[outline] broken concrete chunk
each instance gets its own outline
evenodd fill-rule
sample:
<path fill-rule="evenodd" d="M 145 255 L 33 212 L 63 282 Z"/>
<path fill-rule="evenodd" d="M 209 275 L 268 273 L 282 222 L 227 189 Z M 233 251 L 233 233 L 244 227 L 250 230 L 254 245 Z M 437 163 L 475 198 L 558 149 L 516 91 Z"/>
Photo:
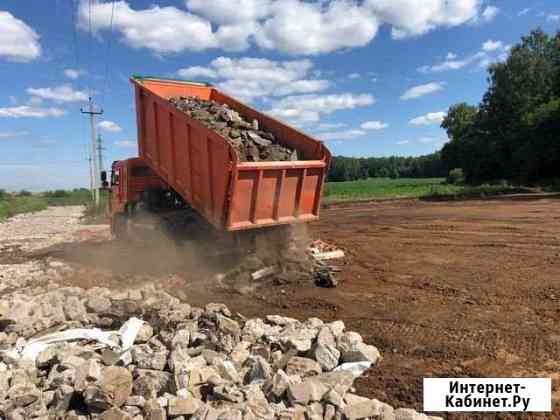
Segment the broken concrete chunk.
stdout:
<path fill-rule="evenodd" d="M 111 408 L 111 409 L 104 411 L 99 417 L 100 420 L 133 420 L 133 418 L 127 413 L 123 411 L 118 408 Z"/>
<path fill-rule="evenodd" d="M 152 346 L 148 344 L 141 344 L 133 347 L 131 352 L 133 363 L 141 369 L 163 370 L 167 362 L 168 350 L 162 346 Z"/>
<path fill-rule="evenodd" d="M 380 353 L 376 347 L 362 343 L 357 343 L 350 347 L 349 350 L 342 352 L 342 360 L 345 362 L 360 362 L 365 361 L 373 363 L 373 364 L 377 362 L 380 357 Z"/>
<path fill-rule="evenodd" d="M 203 404 L 201 401 L 194 398 L 183 399 L 177 398 L 173 398 L 169 400 L 168 407 L 168 414 L 171 416 L 179 416 L 183 415 L 190 416 L 196 413 L 200 408 Z"/>
<path fill-rule="evenodd" d="M 289 317 L 285 317 L 277 315 L 268 315 L 267 317 L 266 315 L 266 320 L 270 323 L 282 326 L 293 323 L 298 322 L 298 320 Z"/>
<path fill-rule="evenodd" d="M 95 409 L 106 410 L 113 406 L 119 407 L 123 405 L 130 396 L 132 392 L 133 382 L 131 373 L 125 368 L 121 367 L 112 366 L 107 368 L 103 371 L 102 378 L 96 383 L 87 387 L 84 392 L 84 399 L 87 405 Z"/>
<path fill-rule="evenodd" d="M 241 328 L 237 322 L 225 316 L 219 315 L 217 317 L 218 325 L 219 329 L 223 332 L 232 336 L 237 337 L 241 335 Z"/>
<path fill-rule="evenodd" d="M 135 377 L 133 385 L 134 394 L 139 395 L 147 399 L 155 399 L 164 392 L 172 389 L 172 375 L 167 372 L 154 370 L 140 369 L 135 369 Z"/>
<path fill-rule="evenodd" d="M 286 373 L 289 375 L 299 375 L 303 377 L 307 376 L 320 374 L 322 371 L 320 364 L 313 360 L 307 358 L 295 356 L 289 359 L 286 368 Z"/>
<path fill-rule="evenodd" d="M 144 410 L 145 419 L 150 420 L 167 420 L 167 415 L 165 409 L 160 405 L 157 399 L 151 399 L 147 401 L 145 405 Z"/>
<path fill-rule="evenodd" d="M 404 408 L 399 408 L 401 409 L 394 410 L 394 416 L 395 420 L 432 420 L 432 418 L 422 413 L 419 413 L 412 409 Z"/>
<path fill-rule="evenodd" d="M 38 400 L 41 396 L 41 392 L 36 386 L 31 383 L 27 383 L 25 384 L 12 386 L 8 392 L 10 399 L 16 407 L 24 407 L 28 406 Z"/>
<path fill-rule="evenodd" d="M 111 309 L 111 300 L 105 297 L 99 296 L 90 296 L 86 301 L 86 307 L 88 311 L 94 313 L 101 314 L 105 313 Z"/>
<path fill-rule="evenodd" d="M 140 344 L 148 342 L 153 336 L 154 334 L 153 328 L 148 324 L 144 323 L 141 327 L 136 336 L 134 343 L 136 344 Z"/>
<path fill-rule="evenodd" d="M 349 420 L 362 419 L 377 416 L 381 414 L 379 405 L 376 400 L 363 399 L 363 401 L 357 402 L 348 403 L 343 411 L 345 416 Z"/>
<path fill-rule="evenodd" d="M 102 373 L 101 366 L 98 360 L 94 359 L 84 361 L 76 370 L 75 381 L 75 389 L 80 392 L 84 391 L 89 385 L 94 383 L 100 379 Z"/>

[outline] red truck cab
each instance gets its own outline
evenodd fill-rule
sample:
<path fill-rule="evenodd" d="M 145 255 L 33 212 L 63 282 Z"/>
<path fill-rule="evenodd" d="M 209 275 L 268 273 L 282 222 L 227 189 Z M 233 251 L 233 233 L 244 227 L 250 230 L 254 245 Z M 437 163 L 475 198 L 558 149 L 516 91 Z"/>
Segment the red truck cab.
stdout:
<path fill-rule="evenodd" d="M 146 191 L 167 189 L 170 187 L 147 166 L 141 158 L 130 158 L 125 160 L 116 161 L 111 165 L 109 211 L 112 216 L 111 230 L 113 234 L 118 235 L 123 228 L 128 216 L 132 214 L 137 204 L 143 200 L 143 196 Z"/>

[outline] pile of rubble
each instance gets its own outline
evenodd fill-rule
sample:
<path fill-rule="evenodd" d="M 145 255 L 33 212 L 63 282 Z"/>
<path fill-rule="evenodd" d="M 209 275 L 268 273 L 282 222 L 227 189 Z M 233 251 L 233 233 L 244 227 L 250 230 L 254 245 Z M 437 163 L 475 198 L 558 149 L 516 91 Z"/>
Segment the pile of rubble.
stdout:
<path fill-rule="evenodd" d="M 329 244 L 328 252 L 322 252 L 322 248 L 317 247 L 318 241 L 309 242 L 305 233 L 297 232 L 289 229 L 287 237 L 275 237 L 268 232 L 262 233 L 263 237 L 256 247 L 256 252 L 241 257 L 233 269 L 216 277 L 219 283 L 242 294 L 249 294 L 261 287 L 288 285 L 300 285 L 313 281 L 317 286 L 328 288 L 337 287 L 338 283 L 336 274 L 341 268 L 329 264 L 329 260 L 344 257 L 344 252 Z M 275 242 L 279 246 L 273 246 Z"/>
<path fill-rule="evenodd" d="M 259 124 L 257 120 L 250 122 L 237 112 L 225 104 L 221 104 L 214 101 L 208 101 L 195 97 L 171 97 L 169 101 L 187 115 L 199 121 L 207 127 L 223 136 L 238 152 L 239 158 L 243 161 L 255 162 L 262 161 L 291 161 L 298 160 L 297 151 L 288 148 L 280 144 L 272 133 L 259 129 Z"/>
<path fill-rule="evenodd" d="M 276 315 L 251 319 L 231 313 L 224 304 L 209 304 L 203 309 L 193 307 L 153 287 L 120 293 L 103 289 L 62 288 L 24 296 L 13 292 L 0 301 L 0 419 L 102 419 L 106 420 L 145 419 L 153 420 L 170 419 L 375 419 L 418 420 L 429 418 L 412 410 L 393 408 L 377 400 L 360 397 L 353 392 L 354 379 L 379 360 L 380 354 L 375 347 L 364 343 L 360 335 L 346 330 L 342 321 L 326 323 L 316 318 L 301 321 Z"/>

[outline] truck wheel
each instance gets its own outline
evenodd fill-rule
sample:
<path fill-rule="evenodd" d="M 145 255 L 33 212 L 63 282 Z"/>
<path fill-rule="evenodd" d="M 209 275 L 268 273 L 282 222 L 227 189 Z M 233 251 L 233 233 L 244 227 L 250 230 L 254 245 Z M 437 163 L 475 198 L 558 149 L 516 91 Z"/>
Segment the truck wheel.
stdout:
<path fill-rule="evenodd" d="M 123 214 L 115 214 L 112 219 L 111 224 L 111 233 L 118 239 L 126 239 L 128 232 L 128 217 Z"/>

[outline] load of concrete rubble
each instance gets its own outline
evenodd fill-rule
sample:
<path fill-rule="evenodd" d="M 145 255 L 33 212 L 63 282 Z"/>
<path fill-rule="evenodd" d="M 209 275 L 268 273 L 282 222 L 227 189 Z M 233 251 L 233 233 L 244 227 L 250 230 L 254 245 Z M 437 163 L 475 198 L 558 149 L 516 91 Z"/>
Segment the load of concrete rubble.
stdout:
<path fill-rule="evenodd" d="M 207 304 L 204 309 L 193 307 L 152 286 L 120 293 L 106 289 L 55 288 L 33 295 L 16 292 L 4 296 L 0 302 L 0 419 L 103 419 L 107 420 L 216 419 L 380 419 L 417 420 L 430 418 L 409 409 L 395 409 L 379 401 L 358 396 L 353 389 L 353 381 L 381 358 L 375 346 L 365 344 L 359 334 L 346 330 L 343 321 L 327 322 L 314 318 L 303 321 L 277 315 L 248 319 L 239 314 L 232 314 L 224 304 Z"/>
<path fill-rule="evenodd" d="M 260 128 L 257 120 L 250 121 L 226 104 L 221 104 L 217 102 L 204 100 L 196 97 L 171 97 L 169 101 L 187 115 L 199 121 L 209 129 L 218 133 L 226 139 L 237 151 L 241 161 L 255 162 L 262 161 L 291 161 L 298 160 L 297 151 L 281 145 L 273 134 Z"/>

